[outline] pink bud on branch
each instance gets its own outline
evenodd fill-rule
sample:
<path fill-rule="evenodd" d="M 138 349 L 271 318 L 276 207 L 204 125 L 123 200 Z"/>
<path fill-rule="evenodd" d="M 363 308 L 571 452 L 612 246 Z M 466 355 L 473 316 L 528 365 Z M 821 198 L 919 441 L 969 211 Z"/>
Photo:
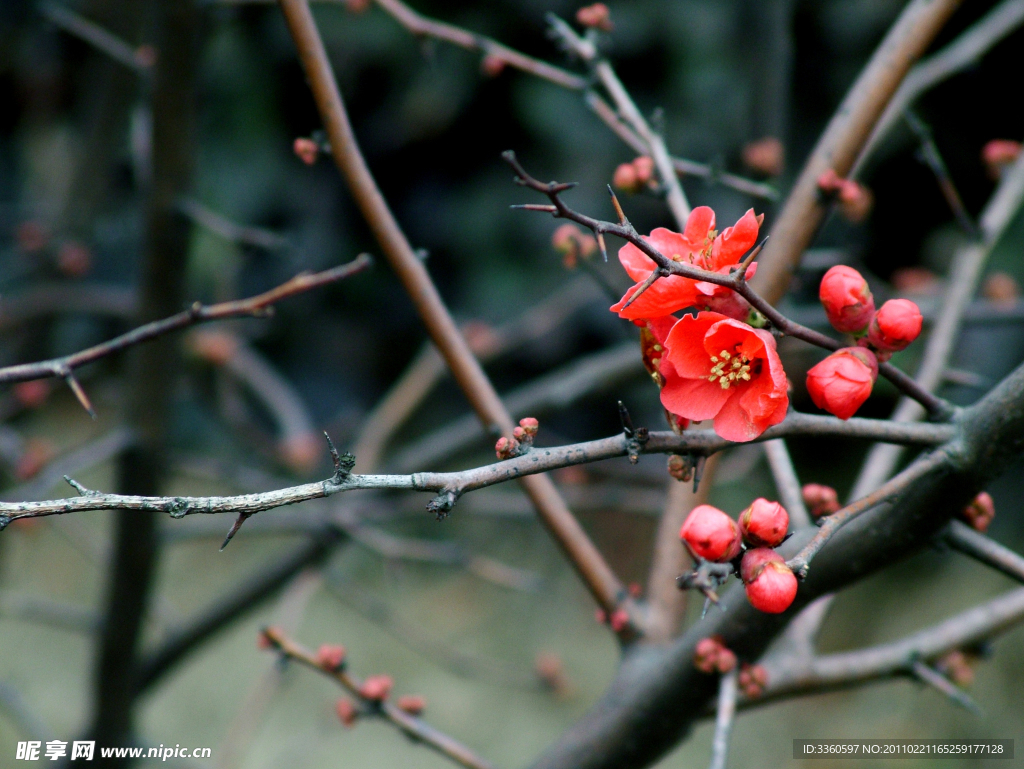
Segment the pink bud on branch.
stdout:
<path fill-rule="evenodd" d="M 787 511 L 777 502 L 771 502 L 763 498 L 758 498 L 745 510 L 739 515 L 739 525 L 742 536 L 745 542 L 756 547 L 774 547 L 780 544 L 785 538 L 789 523 L 789 517 Z"/>
<path fill-rule="evenodd" d="M 806 381 L 808 392 L 815 405 L 841 419 L 846 420 L 853 416 L 870 395 L 878 373 L 877 357 L 869 350 L 857 347 L 840 349 L 810 369 Z"/>
<path fill-rule="evenodd" d="M 829 321 L 838 332 L 860 334 L 865 332 L 874 314 L 875 308 L 873 297 L 866 281 L 857 270 L 844 265 L 836 265 L 828 270 L 822 280 L 819 289 L 819 298 L 825 310 Z"/>
<path fill-rule="evenodd" d="M 684 521 L 680 531 L 680 537 L 694 557 L 717 562 L 730 561 L 739 554 L 742 542 L 739 527 L 725 512 L 707 504 L 695 507 Z"/>

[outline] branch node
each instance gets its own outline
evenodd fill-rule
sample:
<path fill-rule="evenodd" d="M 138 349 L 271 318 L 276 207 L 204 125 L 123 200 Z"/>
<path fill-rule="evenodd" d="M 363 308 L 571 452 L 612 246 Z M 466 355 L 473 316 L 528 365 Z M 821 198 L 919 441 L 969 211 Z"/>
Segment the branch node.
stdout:
<path fill-rule="evenodd" d="M 441 491 L 428 503 L 426 509 L 435 515 L 437 521 L 442 521 L 447 517 L 462 493 L 461 490 L 448 488 Z"/>
<path fill-rule="evenodd" d="M 334 474 L 332 477 L 332 481 L 337 484 L 341 483 L 350 475 L 355 463 L 355 457 L 350 453 L 339 454 L 328 433 L 324 430 L 324 435 L 327 441 L 329 450 L 334 466 Z"/>
<path fill-rule="evenodd" d="M 180 519 L 188 515 L 191 507 L 187 499 L 179 497 L 174 497 L 164 506 L 171 518 Z"/>

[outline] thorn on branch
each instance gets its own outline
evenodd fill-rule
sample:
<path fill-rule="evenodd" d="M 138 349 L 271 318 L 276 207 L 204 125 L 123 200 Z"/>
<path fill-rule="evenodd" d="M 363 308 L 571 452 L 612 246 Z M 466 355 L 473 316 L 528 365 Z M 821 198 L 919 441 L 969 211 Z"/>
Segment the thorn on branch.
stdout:
<path fill-rule="evenodd" d="M 639 456 L 649 439 L 649 430 L 645 427 L 634 428 L 631 418 L 627 409 L 622 401 L 618 401 L 618 407 L 624 435 L 626 439 L 627 455 L 630 463 L 634 465 L 638 462 Z"/>
<path fill-rule="evenodd" d="M 219 550 L 222 552 L 227 546 L 241 527 L 244 522 L 252 515 L 248 513 L 240 513 L 229 530 Z"/>
<path fill-rule="evenodd" d="M 618 409 L 623 431 L 627 439 L 634 437 L 634 428 L 628 410 L 621 400 L 618 403 Z"/>
<path fill-rule="evenodd" d="M 626 226 L 629 224 L 619 201 L 610 184 L 607 188 L 611 197 L 612 203 L 621 225 Z"/>
<path fill-rule="evenodd" d="M 70 370 L 65 370 L 62 375 L 78 401 L 87 412 L 93 420 L 97 419 L 97 415 L 88 397 L 78 381 Z"/>
<path fill-rule="evenodd" d="M 83 496 L 99 496 L 100 492 L 88 489 L 67 475 L 63 475 L 64 480 Z"/>
<path fill-rule="evenodd" d="M 627 300 L 623 306 L 622 310 L 626 309 L 648 289 L 657 279 L 668 276 L 668 273 L 659 267 L 652 271 L 648 277 L 644 281 L 637 289 Z"/>

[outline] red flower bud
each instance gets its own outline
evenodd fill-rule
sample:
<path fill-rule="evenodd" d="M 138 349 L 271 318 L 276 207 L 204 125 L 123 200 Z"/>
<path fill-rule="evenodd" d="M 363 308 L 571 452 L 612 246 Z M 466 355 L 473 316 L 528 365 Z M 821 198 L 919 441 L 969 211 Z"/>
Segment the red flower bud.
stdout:
<path fill-rule="evenodd" d="M 581 26 L 600 29 L 607 32 L 612 30 L 613 26 L 610 20 L 610 12 L 606 4 L 602 3 L 596 3 L 589 6 L 583 7 L 577 10 L 576 19 Z"/>
<path fill-rule="evenodd" d="M 609 624 L 613 631 L 617 632 L 621 632 L 627 628 L 629 624 L 629 614 L 623 609 L 616 609 L 611 615 L 609 619 Z"/>
<path fill-rule="evenodd" d="M 692 481 L 694 466 L 680 455 L 670 455 L 667 463 L 667 467 L 669 475 L 679 481 Z"/>
<path fill-rule="evenodd" d="M 322 667 L 328 670 L 335 671 L 342 667 L 346 655 L 346 651 L 344 647 L 340 645 L 334 645 L 324 644 L 319 647 L 316 657 L 317 663 Z"/>
<path fill-rule="evenodd" d="M 717 659 L 720 652 L 724 647 L 717 638 L 708 637 L 700 640 L 695 648 L 694 662 L 695 667 L 702 672 L 709 673 L 713 672 L 716 668 Z"/>
<path fill-rule="evenodd" d="M 736 668 L 737 660 L 735 653 L 723 646 L 719 652 L 716 661 L 715 667 L 719 673 L 725 674 Z"/>
<path fill-rule="evenodd" d="M 506 65 L 506 61 L 501 57 L 492 54 L 484 57 L 481 62 L 481 72 L 488 77 L 496 77 L 502 73 Z"/>
<path fill-rule="evenodd" d="M 520 420 L 519 425 L 528 436 L 532 437 L 536 435 L 539 429 L 539 423 L 537 419 L 528 417 Z"/>
<path fill-rule="evenodd" d="M 774 137 L 766 137 L 745 145 L 742 151 L 743 163 L 755 171 L 770 176 L 779 176 L 784 169 L 785 159 L 785 150 L 781 141 Z"/>
<path fill-rule="evenodd" d="M 893 299 L 885 302 L 872 319 L 868 331 L 868 342 L 876 349 L 882 352 L 892 352 L 902 350 L 915 340 L 921 331 L 923 319 L 917 304 L 907 299 Z"/>
<path fill-rule="evenodd" d="M 767 683 L 767 672 L 764 667 L 757 665 L 751 665 L 744 663 L 741 668 L 738 678 L 738 684 L 748 698 L 755 698 L 760 696 Z"/>
<path fill-rule="evenodd" d="M 831 487 L 820 484 L 812 483 L 803 486 L 802 491 L 803 500 L 811 516 L 815 518 L 831 514 L 839 510 L 841 506 L 836 490 Z"/>
<path fill-rule="evenodd" d="M 782 613 L 791 605 L 797 593 L 798 585 L 796 577 L 788 566 L 783 562 L 769 560 L 753 570 L 750 581 L 745 584 L 747 597 L 753 607 L 767 613 Z"/>
<path fill-rule="evenodd" d="M 393 686 L 393 681 L 391 677 L 386 675 L 376 675 L 367 678 L 359 689 L 359 693 L 363 698 L 380 702 L 387 699 Z"/>
<path fill-rule="evenodd" d="M 614 172 L 612 182 L 614 187 L 621 191 L 629 193 L 636 193 L 642 186 L 637 177 L 636 169 L 632 163 L 623 163 L 618 166 Z"/>
<path fill-rule="evenodd" d="M 312 165 L 317 161 L 319 153 L 319 148 L 316 142 L 311 139 L 303 137 L 295 138 L 293 145 L 293 150 L 296 156 L 303 162 L 308 165 Z"/>
<path fill-rule="evenodd" d="M 739 527 L 726 513 L 712 506 L 706 504 L 695 507 L 686 518 L 680 530 L 680 537 L 694 557 L 711 561 L 724 562 L 732 560 L 739 554 L 742 542 Z"/>
<path fill-rule="evenodd" d="M 971 527 L 980 532 L 984 533 L 994 518 L 995 512 L 994 501 L 989 493 L 982 491 L 962 510 L 961 516 Z"/>
<path fill-rule="evenodd" d="M 647 185 L 653 178 L 655 165 L 652 158 L 645 155 L 643 156 L 638 156 L 632 163 L 636 176 L 637 181 L 639 185 Z"/>
<path fill-rule="evenodd" d="M 981 155 L 987 171 L 990 177 L 995 180 L 999 179 L 1005 168 L 1014 162 L 1020 154 L 1022 146 L 1020 142 L 1003 139 L 993 139 L 984 145 Z"/>
<path fill-rule="evenodd" d="M 344 726 L 348 727 L 352 727 L 359 715 L 358 710 L 348 699 L 342 698 L 337 701 L 335 708 L 339 719 Z"/>
<path fill-rule="evenodd" d="M 522 427 L 518 426 L 513 429 L 513 439 L 522 442 L 527 436 L 526 432 L 524 431 Z"/>
<path fill-rule="evenodd" d="M 816 406 L 844 420 L 849 419 L 869 397 L 878 372 L 877 358 L 870 350 L 854 347 L 840 349 L 813 367 L 808 371 L 806 383 L 809 394 Z"/>
<path fill-rule="evenodd" d="M 763 498 L 758 498 L 745 510 L 741 513 L 738 520 L 741 533 L 747 543 L 756 547 L 774 547 L 780 544 L 785 537 L 789 523 L 789 517 L 787 511 L 777 502 L 771 502 Z"/>
<path fill-rule="evenodd" d="M 521 454 L 521 448 L 520 444 L 517 440 L 504 437 L 499 438 L 495 445 L 495 450 L 497 458 L 501 460 L 512 458 Z"/>
<path fill-rule="evenodd" d="M 396 702 L 397 707 L 412 716 L 419 716 L 425 710 L 425 700 L 422 696 L 416 695 L 405 695 L 398 698 Z"/>
<path fill-rule="evenodd" d="M 819 290 L 819 298 L 825 309 L 829 321 L 835 329 L 841 332 L 859 334 L 864 332 L 870 323 L 875 310 L 874 300 L 867 283 L 858 271 L 845 265 L 836 265 L 828 270 L 822 280 Z"/>
<path fill-rule="evenodd" d="M 760 568 L 769 562 L 785 563 L 784 558 L 774 550 L 766 547 L 758 547 L 746 551 L 741 562 L 740 574 L 741 580 L 745 583 L 750 582 L 754 577 Z"/>

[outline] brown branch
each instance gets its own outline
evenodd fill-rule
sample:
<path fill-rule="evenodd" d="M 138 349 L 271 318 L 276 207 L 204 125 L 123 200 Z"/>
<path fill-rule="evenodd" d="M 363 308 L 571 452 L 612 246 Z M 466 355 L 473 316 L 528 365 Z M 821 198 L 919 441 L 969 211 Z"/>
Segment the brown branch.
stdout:
<path fill-rule="evenodd" d="M 206 305 L 196 302 L 189 309 L 162 320 L 151 322 L 113 339 L 67 356 L 34 363 L 22 364 L 0 368 L 0 382 L 17 382 L 58 376 L 67 377 L 78 367 L 171 332 L 199 323 L 243 316 L 264 316 L 273 304 L 284 299 L 343 279 L 366 269 L 373 262 L 368 255 L 363 254 L 347 264 L 314 274 L 302 273 L 273 289 L 251 298 Z"/>
<path fill-rule="evenodd" d="M 920 62 L 911 69 L 889 102 L 874 128 L 850 173 L 850 177 L 856 177 L 869 159 L 878 145 L 899 121 L 902 114 L 919 96 L 939 83 L 973 65 L 993 47 L 1024 23 L 1024 0 L 1005 0 L 945 47 Z"/>
<path fill-rule="evenodd" d="M 948 529 L 942 536 L 942 540 L 951 547 L 1000 572 L 1024 584 L 1024 557 L 996 542 L 959 521 L 951 521 Z"/>
<path fill-rule="evenodd" d="M 413 741 L 422 743 L 455 762 L 470 769 L 491 769 L 491 764 L 476 755 L 467 747 L 427 724 L 421 719 L 407 713 L 386 700 L 374 700 L 361 695 L 362 682 L 348 671 L 345 664 L 333 669 L 320 662 L 314 654 L 288 638 L 280 629 L 268 628 L 262 633 L 272 647 L 288 659 L 297 661 L 336 681 L 361 705 L 364 712 L 378 716 L 389 722 Z"/>
<path fill-rule="evenodd" d="M 689 453 L 705 456 L 734 445 L 707 429 L 687 431 L 680 435 L 667 431 L 650 433 L 642 443 L 623 434 L 581 443 L 549 448 L 534 448 L 519 456 L 480 467 L 458 472 L 424 472 L 407 475 L 355 475 L 341 466 L 326 480 L 259 493 L 230 496 L 189 497 L 185 496 L 164 497 L 108 494 L 87 489 L 70 478 L 65 479 L 80 492 L 80 496 L 47 501 L 0 502 L 0 529 L 18 519 L 106 509 L 164 512 L 175 518 L 198 514 L 251 514 L 357 489 L 394 489 L 438 492 L 426 509 L 440 516 L 447 515 L 461 495 L 474 490 L 570 466 L 639 453 Z M 843 421 L 830 417 L 791 413 L 784 422 L 765 431 L 755 442 L 793 434 L 861 438 L 930 446 L 952 440 L 957 434 L 956 427 L 949 425 L 916 424 L 900 425 L 881 420 L 855 419 Z M 923 459 L 904 472 L 915 472 L 918 465 L 938 463 L 938 459 Z"/>
<path fill-rule="evenodd" d="M 331 144 L 333 158 L 389 262 L 401 280 L 425 324 L 430 335 L 483 424 L 510 435 L 514 424 L 494 388 L 459 331 L 422 261 L 418 259 L 390 210 L 363 158 L 350 123 L 320 35 L 306 0 L 280 0 L 280 4 Z M 601 607 L 610 614 L 620 607 L 635 615 L 635 610 L 624 587 L 563 501 L 549 478 L 537 476 L 523 479 L 523 485 L 542 519 Z M 626 635 L 633 635 L 633 628 L 625 628 Z"/>
<path fill-rule="evenodd" d="M 374 0 L 377 4 L 408 31 L 417 36 L 430 37 L 450 43 L 469 51 L 476 51 L 499 60 L 503 63 L 570 90 L 581 90 L 587 87 L 588 81 L 584 78 L 560 68 L 518 52 L 492 39 L 447 23 L 430 18 L 418 13 L 400 0 Z"/>
<path fill-rule="evenodd" d="M 810 244 L 826 212 L 827 205 L 820 195 L 817 182 L 820 175 L 829 168 L 842 177 L 847 176 L 876 123 L 914 61 L 923 53 L 958 5 L 961 0 L 913 0 L 905 8 L 844 99 L 807 161 L 774 226 L 759 270 L 753 281 L 759 292 L 772 304 L 780 299 L 803 252 Z"/>
<path fill-rule="evenodd" d="M 286 250 L 292 247 L 290 242 L 282 236 L 272 231 L 263 228 L 241 225 L 219 214 L 196 200 L 189 198 L 180 201 L 178 206 L 182 213 L 197 224 L 231 242 L 246 245 L 250 245 L 269 250 Z"/>
<path fill-rule="evenodd" d="M 949 462 L 949 457 L 940 449 L 917 460 L 904 470 L 873 492 L 848 505 L 836 512 L 822 519 L 819 530 L 809 542 L 787 564 L 801 579 L 806 577 L 810 563 L 816 554 L 842 526 L 863 513 L 883 503 L 891 500 L 904 491 L 914 482 Z"/>
<path fill-rule="evenodd" d="M 149 75 L 155 62 L 154 50 L 147 46 L 134 47 L 101 26 L 83 17 L 69 8 L 54 2 L 43 2 L 38 5 L 38 11 L 51 22 L 66 32 L 88 43 L 117 62 L 142 75 Z"/>
<path fill-rule="evenodd" d="M 842 348 L 843 343 L 789 319 L 779 311 L 745 279 L 745 270 L 737 269 L 727 275 L 698 268 L 689 263 L 674 261 L 662 254 L 636 231 L 626 218 L 619 224 L 595 219 L 572 209 L 565 204 L 559 195 L 576 185 L 568 183 L 541 182 L 527 173 L 510 150 L 502 155 L 516 173 L 516 182 L 547 196 L 552 204 L 541 209 L 557 218 L 564 218 L 587 227 L 598 235 L 612 234 L 633 244 L 656 263 L 657 268 L 642 289 L 660 277 L 675 275 L 727 287 L 739 294 L 780 332 L 831 351 Z M 924 406 L 934 419 L 949 419 L 953 413 L 952 406 L 921 387 L 906 374 L 888 362 L 879 364 L 879 373 L 884 376 L 902 392 Z"/>

